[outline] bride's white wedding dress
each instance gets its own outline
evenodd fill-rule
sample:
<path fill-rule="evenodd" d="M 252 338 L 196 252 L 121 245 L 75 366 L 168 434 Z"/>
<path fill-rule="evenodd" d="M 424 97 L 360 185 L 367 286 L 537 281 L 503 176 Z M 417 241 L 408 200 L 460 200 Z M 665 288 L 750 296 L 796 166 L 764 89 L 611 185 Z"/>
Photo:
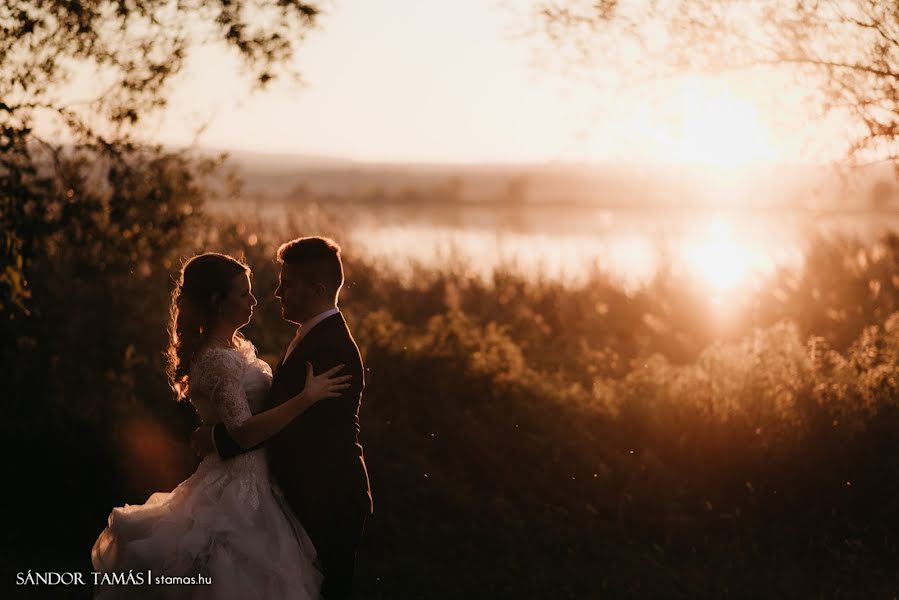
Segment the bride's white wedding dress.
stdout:
<path fill-rule="evenodd" d="M 138 586 L 96 586 L 98 597 L 146 595 L 150 597 L 264 599 L 292 598 L 307 599 L 318 598 L 322 576 L 314 564 L 315 550 L 308 537 L 270 480 L 264 448 L 223 461 L 214 453 L 205 457 L 194 474 L 169 493 L 154 493 L 144 505 L 127 505 L 112 510 L 107 527 L 96 541 L 91 556 L 95 571 L 151 573 L 153 580 Z M 270 367 L 256 357 L 252 344 L 242 339 L 238 349 L 206 348 L 197 355 L 191 370 L 191 401 L 205 424 L 222 422 L 228 427 L 236 425 L 262 409 L 272 378 Z M 156 586 L 156 577 L 194 577 L 199 575 L 210 578 L 212 584 Z"/>

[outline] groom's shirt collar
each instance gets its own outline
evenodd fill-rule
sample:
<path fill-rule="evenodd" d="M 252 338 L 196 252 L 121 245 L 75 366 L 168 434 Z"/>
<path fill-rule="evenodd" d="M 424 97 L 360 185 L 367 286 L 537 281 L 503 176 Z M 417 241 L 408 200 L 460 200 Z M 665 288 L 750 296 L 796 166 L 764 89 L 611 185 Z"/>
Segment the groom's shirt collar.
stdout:
<path fill-rule="evenodd" d="M 296 335 L 290 344 L 282 362 L 286 362 L 290 355 L 300 342 L 309 332 L 313 328 L 323 320 L 340 312 L 338 308 L 334 307 L 323 312 L 313 317 L 300 325 L 297 329 Z"/>
<path fill-rule="evenodd" d="M 336 306 L 313 317 L 299 326 L 297 330 L 297 335 L 301 337 L 305 336 L 315 326 L 325 319 L 340 312 Z"/>

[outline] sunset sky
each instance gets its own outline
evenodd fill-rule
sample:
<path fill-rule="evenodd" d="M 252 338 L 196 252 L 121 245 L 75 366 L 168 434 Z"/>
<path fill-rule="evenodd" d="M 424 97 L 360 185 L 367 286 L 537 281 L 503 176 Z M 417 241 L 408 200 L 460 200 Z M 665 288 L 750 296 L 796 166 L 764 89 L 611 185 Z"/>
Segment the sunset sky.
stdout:
<path fill-rule="evenodd" d="M 734 77 L 726 83 L 694 78 L 629 88 L 600 87 L 535 64 L 540 57 L 538 38 L 518 35 L 530 24 L 523 18 L 532 2 L 465 0 L 450 4 L 436 0 L 339 0 L 327 6 L 318 30 L 311 32 L 297 60 L 308 86 L 300 88 L 283 83 L 263 92 L 250 93 L 234 58 L 218 46 L 199 50 L 177 83 L 169 111 L 146 128 L 156 140 L 178 145 L 190 143 L 200 122 L 209 124 L 199 141 L 202 146 L 279 153 L 301 153 L 379 162 L 458 162 L 635 161 L 697 164 L 725 168 L 760 162 L 812 160 L 798 139 L 808 124 L 794 102 L 773 83 Z M 597 67 L 604 76 L 630 67 L 610 61 Z"/>

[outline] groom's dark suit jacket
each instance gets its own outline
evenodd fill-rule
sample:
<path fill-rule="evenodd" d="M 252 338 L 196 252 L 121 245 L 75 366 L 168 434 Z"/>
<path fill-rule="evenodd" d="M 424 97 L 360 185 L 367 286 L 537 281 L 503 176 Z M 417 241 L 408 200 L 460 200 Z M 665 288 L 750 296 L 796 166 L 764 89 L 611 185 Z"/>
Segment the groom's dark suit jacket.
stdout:
<path fill-rule="evenodd" d="M 267 442 L 268 458 L 272 475 L 281 488 L 286 499 L 317 548 L 321 550 L 330 543 L 334 535 L 345 537 L 348 532 L 340 531 L 347 523 L 359 523 L 361 536 L 361 524 L 372 510 L 370 487 L 361 444 L 357 441 L 360 429 L 358 417 L 364 383 L 364 370 L 358 349 L 342 316 L 340 312 L 321 321 L 306 334 L 285 362 L 281 360 L 276 368 L 266 408 L 275 407 L 301 392 L 305 386 L 307 361 L 312 363 L 316 375 L 341 363 L 346 366 L 336 375 L 351 375 L 350 387 L 343 391 L 340 397 L 321 400 L 313 405 Z M 214 428 L 214 437 L 219 454 L 225 459 L 244 452 L 230 436 L 223 425 Z"/>

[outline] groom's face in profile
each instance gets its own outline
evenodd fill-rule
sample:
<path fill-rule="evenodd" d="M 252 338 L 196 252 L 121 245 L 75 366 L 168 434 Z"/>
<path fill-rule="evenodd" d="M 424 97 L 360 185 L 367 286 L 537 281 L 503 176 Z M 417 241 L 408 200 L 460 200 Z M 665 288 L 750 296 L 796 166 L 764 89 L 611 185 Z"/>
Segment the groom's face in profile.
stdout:
<path fill-rule="evenodd" d="M 314 315 L 308 314 L 313 300 L 314 286 L 310 286 L 304 279 L 302 269 L 296 265 L 282 262 L 279 278 L 279 284 L 274 295 L 280 300 L 282 316 L 287 321 L 299 324 Z"/>

